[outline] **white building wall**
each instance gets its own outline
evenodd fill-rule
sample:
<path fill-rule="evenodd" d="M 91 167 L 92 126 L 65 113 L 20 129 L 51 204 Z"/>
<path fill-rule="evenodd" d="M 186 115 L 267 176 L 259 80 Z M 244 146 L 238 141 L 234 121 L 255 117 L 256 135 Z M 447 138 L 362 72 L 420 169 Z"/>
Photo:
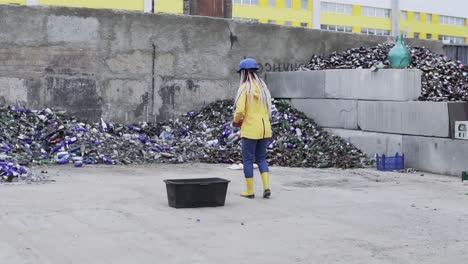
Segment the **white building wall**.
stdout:
<path fill-rule="evenodd" d="M 461 17 L 468 18 L 468 0 L 400 0 L 400 10 L 413 11 L 417 12 L 430 13 L 442 15 Z M 378 7 L 391 9 L 391 0 L 321 0 L 323 1 L 339 3 L 351 4 L 356 5 Z"/>
<path fill-rule="evenodd" d="M 468 18 L 468 0 L 400 0 L 400 6 L 401 10 L 405 10 L 443 15 L 461 17 Z"/>
<path fill-rule="evenodd" d="M 391 7 L 391 0 L 322 0 L 322 2 L 330 2 L 348 4 L 357 5 L 375 7 L 387 8 L 390 9 Z"/>

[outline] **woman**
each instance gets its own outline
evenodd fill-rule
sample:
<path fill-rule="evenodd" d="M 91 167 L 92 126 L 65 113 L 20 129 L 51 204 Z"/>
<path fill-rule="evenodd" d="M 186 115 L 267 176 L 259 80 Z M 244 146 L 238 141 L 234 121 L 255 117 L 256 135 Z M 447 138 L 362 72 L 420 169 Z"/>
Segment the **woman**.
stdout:
<path fill-rule="evenodd" d="M 271 195 L 269 184 L 269 171 L 266 159 L 266 153 L 269 140 L 272 136 L 270 121 L 271 109 L 271 95 L 264 81 L 259 78 L 257 74 L 258 67 L 255 60 L 249 58 L 241 61 L 239 66 L 240 80 L 240 84 L 235 101 L 235 111 L 233 125 L 241 128 L 242 150 L 244 173 L 246 180 L 247 191 L 240 194 L 243 197 L 250 198 L 254 198 L 253 180 L 254 158 L 258 165 L 262 178 L 264 191 L 262 196 L 268 199 Z"/>

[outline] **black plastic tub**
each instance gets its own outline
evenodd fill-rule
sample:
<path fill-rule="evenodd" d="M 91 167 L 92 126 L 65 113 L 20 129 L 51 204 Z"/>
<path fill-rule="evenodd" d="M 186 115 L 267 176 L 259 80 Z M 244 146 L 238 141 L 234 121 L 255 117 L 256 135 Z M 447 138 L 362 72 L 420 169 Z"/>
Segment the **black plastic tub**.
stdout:
<path fill-rule="evenodd" d="M 209 207 L 224 206 L 228 185 L 230 181 L 219 178 L 201 178 L 199 179 L 187 179 L 165 180 L 169 206 L 176 208 L 188 208 Z"/>

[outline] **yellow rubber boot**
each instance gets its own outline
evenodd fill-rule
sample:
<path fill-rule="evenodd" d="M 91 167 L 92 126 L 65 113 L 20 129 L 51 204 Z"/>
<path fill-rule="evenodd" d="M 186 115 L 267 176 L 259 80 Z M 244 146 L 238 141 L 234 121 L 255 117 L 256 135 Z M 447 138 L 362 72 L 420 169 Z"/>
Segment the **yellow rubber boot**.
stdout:
<path fill-rule="evenodd" d="M 264 191 L 263 196 L 265 198 L 269 198 L 271 196 L 271 192 L 269 184 L 269 174 L 267 173 L 262 173 L 261 178 L 262 176 L 263 187 Z"/>
<path fill-rule="evenodd" d="M 246 184 L 247 190 L 246 192 L 242 192 L 240 195 L 243 197 L 252 199 L 255 198 L 253 184 L 254 186 L 254 183 L 253 178 L 246 178 Z"/>

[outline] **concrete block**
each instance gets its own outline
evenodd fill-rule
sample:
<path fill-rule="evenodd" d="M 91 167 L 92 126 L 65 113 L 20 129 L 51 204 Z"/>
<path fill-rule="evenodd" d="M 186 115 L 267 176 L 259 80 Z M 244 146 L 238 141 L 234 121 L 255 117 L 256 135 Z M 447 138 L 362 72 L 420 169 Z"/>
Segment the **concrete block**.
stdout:
<path fill-rule="evenodd" d="M 22 9 L 15 10 L 14 12 L 10 12 L 6 9 L 0 8 L 0 43 L 20 45 L 37 45 L 37 43 L 44 40 L 45 32 L 45 16 L 31 15 L 28 10 Z M 1 4 L 5 3 L 3 0 Z"/>
<path fill-rule="evenodd" d="M 421 71 L 408 69 L 403 70 L 391 69 L 387 69 L 376 71 L 364 70 L 326 70 L 326 84 L 325 88 L 326 98 L 373 100 L 396 101 L 408 101 L 417 100 L 421 93 Z"/>
<path fill-rule="evenodd" d="M 163 119 L 176 118 L 181 114 L 183 114 L 194 109 L 199 109 L 207 104 L 206 98 L 214 98 L 214 100 L 220 100 L 231 99 L 235 97 L 236 87 L 239 83 L 230 83 L 225 80 L 199 80 L 191 79 L 185 80 L 181 79 L 171 80 L 158 79 L 156 83 L 157 91 L 155 101 L 157 106 L 159 104 L 159 117 Z M 221 87 L 230 87 L 229 92 L 219 88 Z"/>
<path fill-rule="evenodd" d="M 66 42 L 75 43 L 90 44 L 95 45 L 98 43 L 99 37 L 98 31 L 99 27 L 99 22 L 97 18 L 90 17 L 86 18 L 82 17 L 64 16 L 58 16 L 50 15 L 47 19 L 47 39 L 51 42 Z"/>
<path fill-rule="evenodd" d="M 23 79 L 15 78 L 0 78 L 0 105 L 13 105 L 17 102 L 26 103 L 28 100 L 28 90 Z"/>
<path fill-rule="evenodd" d="M 325 71 L 317 71 L 303 72 L 297 71 L 295 72 L 274 72 L 266 74 L 266 82 L 273 98 L 303 99 L 320 98 L 326 98 L 324 89 L 325 85 Z"/>
<path fill-rule="evenodd" d="M 297 109 L 305 113 L 310 118 L 314 119 L 317 124 L 323 127 L 354 129 L 358 128 L 357 124 L 358 101 L 354 100 L 345 100 L 323 99 L 292 99 L 291 104 Z"/>
<path fill-rule="evenodd" d="M 400 102 L 368 101 L 358 101 L 358 125 L 361 130 L 369 131 L 411 135 L 443 137 L 449 137 L 449 125 L 448 102 Z"/>
<path fill-rule="evenodd" d="M 295 72 L 267 73 L 266 80 L 268 86 L 274 98 L 314 98 L 343 99 L 370 100 L 397 101 L 406 101 L 417 100 L 421 93 L 421 71 L 417 70 L 398 70 L 392 69 L 380 70 L 376 72 L 369 70 L 348 70 L 301 71 Z"/>
<path fill-rule="evenodd" d="M 52 108 L 66 110 L 72 115 L 76 116 L 82 119 L 93 121 L 98 120 L 101 116 L 101 98 L 98 92 L 97 83 L 95 79 L 79 78 L 71 78 L 53 77 L 49 76 L 45 78 L 45 105 Z"/>
<path fill-rule="evenodd" d="M 139 50 L 125 53 L 118 54 L 114 57 L 107 60 L 106 63 L 109 68 L 111 72 L 126 75 L 143 75 L 152 73 L 152 53 L 148 52 L 138 51 Z M 159 70 L 155 67 L 157 72 Z"/>
<path fill-rule="evenodd" d="M 346 140 L 354 145 L 365 153 L 370 157 L 374 157 L 375 154 L 383 155 L 382 154 L 394 156 L 396 152 L 403 153 L 403 145 L 402 143 L 403 139 L 402 135 L 383 133 L 369 132 L 356 130 L 336 129 L 330 128 L 326 128 L 325 130 Z"/>
<path fill-rule="evenodd" d="M 86 48 L 56 46 L 34 47 L 4 47 L 0 46 L 0 73 L 5 74 L 13 74 L 30 77 L 35 76 L 41 77 L 45 74 L 63 75 L 67 75 L 88 74 L 86 75 L 96 74 L 97 70 L 98 57 L 96 49 Z"/>
<path fill-rule="evenodd" d="M 461 176 L 462 171 L 468 171 L 468 141 L 464 140 L 458 140 L 428 137 L 410 136 L 403 136 L 403 149 L 405 156 L 406 167 L 415 168 L 419 170 L 447 175 Z"/>
<path fill-rule="evenodd" d="M 126 123 L 131 122 L 134 120 L 145 120 L 147 108 L 149 100 L 148 99 L 149 83 L 143 81 L 131 80 L 123 80 L 118 79 L 114 80 L 110 80 L 104 94 L 105 98 L 105 111 L 104 116 L 106 120 L 115 120 L 118 122 Z"/>
<path fill-rule="evenodd" d="M 173 54 L 169 53 L 157 53 L 155 59 L 154 65 L 155 69 L 155 74 L 156 74 L 160 76 L 173 76 L 174 74 L 175 57 Z"/>

